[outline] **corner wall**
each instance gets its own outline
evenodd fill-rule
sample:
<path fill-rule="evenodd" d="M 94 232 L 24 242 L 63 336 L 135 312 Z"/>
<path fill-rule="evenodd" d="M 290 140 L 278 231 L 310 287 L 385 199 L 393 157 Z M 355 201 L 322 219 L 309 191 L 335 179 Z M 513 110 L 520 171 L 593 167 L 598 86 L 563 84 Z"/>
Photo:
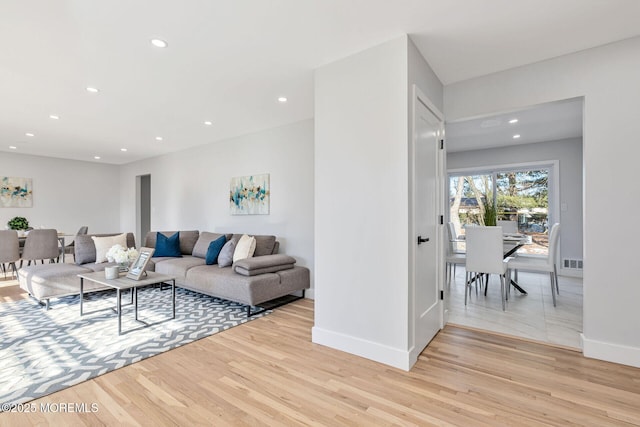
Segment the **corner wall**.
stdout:
<path fill-rule="evenodd" d="M 448 121 L 522 108 L 530 105 L 585 96 L 583 151 L 584 181 L 584 319 L 583 340 L 585 356 L 597 358 L 640 367 L 640 334 L 636 331 L 640 321 L 640 312 L 637 308 L 640 294 L 635 267 L 637 255 L 636 245 L 640 238 L 638 228 L 634 226 L 634 214 L 640 210 L 640 200 L 634 193 L 638 164 L 636 143 L 640 130 L 640 80 L 637 72 L 640 68 L 640 38 L 635 38 L 450 85 L 445 87 L 445 112 Z"/>
<path fill-rule="evenodd" d="M 120 219 L 123 229 L 136 230 L 136 193 L 136 176 L 151 174 L 151 230 L 179 230 L 196 229 L 202 231 L 276 235 L 281 245 L 279 251 L 295 257 L 298 265 L 310 268 L 313 276 L 314 258 L 313 235 L 314 202 L 313 119 L 301 122 L 132 163 L 121 166 L 120 179 L 121 208 Z M 229 211 L 229 189 L 231 177 L 270 173 L 271 199 L 269 215 L 231 215 Z M 307 295 L 313 299 L 313 288 Z"/>

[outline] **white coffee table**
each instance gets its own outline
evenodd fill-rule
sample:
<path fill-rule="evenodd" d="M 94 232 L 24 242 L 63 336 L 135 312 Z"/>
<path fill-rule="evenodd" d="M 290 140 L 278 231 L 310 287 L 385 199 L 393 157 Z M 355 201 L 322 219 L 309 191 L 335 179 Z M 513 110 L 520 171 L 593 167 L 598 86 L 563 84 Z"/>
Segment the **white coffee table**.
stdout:
<path fill-rule="evenodd" d="M 130 279 L 123 275 L 115 279 L 106 279 L 104 271 L 79 274 L 80 282 L 80 315 L 83 316 L 83 304 L 84 282 L 86 280 L 108 287 L 115 289 L 117 294 L 116 299 L 116 310 L 118 318 L 118 334 L 121 335 L 121 316 L 122 310 L 121 295 L 123 290 L 131 289 L 133 302 L 135 305 L 135 320 L 147 324 L 138 320 L 138 309 L 137 298 L 138 288 L 158 284 L 170 284 L 172 297 L 172 319 L 175 319 L 175 277 L 152 272 L 148 272 L 139 280 Z"/>

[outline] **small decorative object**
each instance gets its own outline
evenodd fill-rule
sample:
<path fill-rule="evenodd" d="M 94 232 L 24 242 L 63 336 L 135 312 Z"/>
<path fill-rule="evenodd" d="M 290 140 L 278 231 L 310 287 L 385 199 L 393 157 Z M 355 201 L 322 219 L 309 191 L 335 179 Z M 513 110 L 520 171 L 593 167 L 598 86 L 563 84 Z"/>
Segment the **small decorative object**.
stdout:
<path fill-rule="evenodd" d="M 127 249 L 120 245 L 116 244 L 109 249 L 106 254 L 107 260 L 110 262 L 114 262 L 118 263 L 120 271 L 128 271 L 129 266 L 138 256 L 138 251 L 134 248 L 129 248 Z"/>
<path fill-rule="evenodd" d="M 146 248 L 144 247 L 140 249 L 140 252 L 137 258 L 133 263 L 126 276 L 128 278 L 135 280 L 139 280 L 142 275 L 146 273 L 145 269 L 154 252 L 154 248 Z"/>
<path fill-rule="evenodd" d="M 235 215 L 270 214 L 270 178 L 269 174 L 262 174 L 260 175 L 255 175 L 232 178 L 230 186 L 230 214 Z"/>
<path fill-rule="evenodd" d="M 106 266 L 104 272 L 105 270 L 105 278 L 109 280 L 115 279 L 119 277 L 119 266 Z"/>
<path fill-rule="evenodd" d="M 0 177 L 0 207 L 32 207 L 32 178 L 7 177 Z"/>
<path fill-rule="evenodd" d="M 25 230 L 29 228 L 29 224 L 27 219 L 23 217 L 15 217 L 8 221 L 7 226 L 12 230 Z"/>

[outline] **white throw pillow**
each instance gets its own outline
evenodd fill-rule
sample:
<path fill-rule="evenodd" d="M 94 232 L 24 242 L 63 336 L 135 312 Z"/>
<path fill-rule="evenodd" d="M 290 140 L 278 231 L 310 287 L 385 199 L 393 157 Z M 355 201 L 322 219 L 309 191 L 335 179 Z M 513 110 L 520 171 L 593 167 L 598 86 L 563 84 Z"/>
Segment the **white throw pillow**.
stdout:
<path fill-rule="evenodd" d="M 256 244 L 256 240 L 254 236 L 249 236 L 245 234 L 241 237 L 236 246 L 233 256 L 233 261 L 234 263 L 239 260 L 248 258 L 253 256 L 255 250 Z"/>
<path fill-rule="evenodd" d="M 127 244 L 126 233 L 121 234 L 113 236 L 103 237 L 92 236 L 96 249 L 96 263 L 104 263 L 108 261 L 106 255 L 111 247 L 117 244 L 121 245 L 123 248 L 127 248 Z"/>

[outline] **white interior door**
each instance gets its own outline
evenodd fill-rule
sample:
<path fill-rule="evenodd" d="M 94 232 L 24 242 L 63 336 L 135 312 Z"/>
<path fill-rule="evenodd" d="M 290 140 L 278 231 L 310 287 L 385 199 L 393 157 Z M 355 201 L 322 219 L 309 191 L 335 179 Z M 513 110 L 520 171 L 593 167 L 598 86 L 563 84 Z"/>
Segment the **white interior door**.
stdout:
<path fill-rule="evenodd" d="M 441 268 L 440 250 L 441 240 L 439 235 L 441 230 L 439 218 L 441 213 L 440 202 L 440 145 L 443 123 L 428 106 L 429 102 L 423 100 L 416 94 L 414 112 L 414 208 L 414 229 L 416 233 L 414 237 L 415 250 L 414 267 L 415 271 L 414 292 L 414 354 L 418 355 L 442 327 L 442 303 L 440 296 L 439 276 Z"/>

